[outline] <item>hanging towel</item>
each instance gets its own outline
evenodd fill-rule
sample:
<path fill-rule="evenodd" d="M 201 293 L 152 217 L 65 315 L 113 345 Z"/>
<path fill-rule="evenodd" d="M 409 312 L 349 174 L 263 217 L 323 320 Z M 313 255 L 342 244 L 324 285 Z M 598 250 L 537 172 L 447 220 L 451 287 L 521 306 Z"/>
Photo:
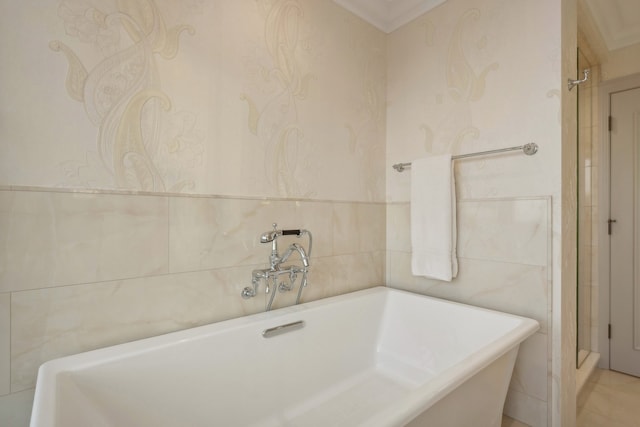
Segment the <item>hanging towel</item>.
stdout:
<path fill-rule="evenodd" d="M 412 252 L 412 271 L 413 275 L 449 281 L 456 277 L 458 268 L 456 250 L 456 207 L 455 184 L 451 154 L 428 157 L 412 161 L 411 170 L 411 230 Z"/>

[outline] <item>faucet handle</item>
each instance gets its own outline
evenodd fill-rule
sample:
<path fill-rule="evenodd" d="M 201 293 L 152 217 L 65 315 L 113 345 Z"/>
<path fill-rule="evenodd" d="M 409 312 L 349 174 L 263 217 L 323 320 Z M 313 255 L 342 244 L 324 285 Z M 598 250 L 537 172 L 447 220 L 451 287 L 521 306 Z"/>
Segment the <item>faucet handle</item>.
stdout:
<path fill-rule="evenodd" d="M 298 229 L 278 230 L 277 227 L 277 223 L 272 223 L 273 230 L 273 234 L 274 236 L 283 235 L 295 235 L 299 237 L 301 234 L 302 230 Z"/>
<path fill-rule="evenodd" d="M 287 230 L 282 230 L 282 235 L 295 235 L 299 237 L 301 233 L 301 230 L 299 229 L 291 229 Z"/>

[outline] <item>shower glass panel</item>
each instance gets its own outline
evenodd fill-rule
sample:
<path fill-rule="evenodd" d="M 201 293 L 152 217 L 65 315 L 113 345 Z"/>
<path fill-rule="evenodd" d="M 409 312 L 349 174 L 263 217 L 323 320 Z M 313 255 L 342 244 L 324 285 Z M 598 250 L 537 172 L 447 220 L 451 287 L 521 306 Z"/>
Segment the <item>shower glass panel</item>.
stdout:
<path fill-rule="evenodd" d="M 577 86 L 578 94 L 578 100 L 577 105 L 578 115 L 578 165 L 577 169 L 578 179 L 578 207 L 577 211 L 578 231 L 577 249 L 578 253 L 577 292 L 577 365 L 579 367 L 586 358 L 591 350 L 591 317 L 592 263 L 592 208 L 597 202 L 592 196 L 592 170 L 593 120 L 592 109 L 593 93 L 592 78 Z M 582 76 L 582 70 L 592 67 L 579 49 L 578 51 L 578 76 Z"/>

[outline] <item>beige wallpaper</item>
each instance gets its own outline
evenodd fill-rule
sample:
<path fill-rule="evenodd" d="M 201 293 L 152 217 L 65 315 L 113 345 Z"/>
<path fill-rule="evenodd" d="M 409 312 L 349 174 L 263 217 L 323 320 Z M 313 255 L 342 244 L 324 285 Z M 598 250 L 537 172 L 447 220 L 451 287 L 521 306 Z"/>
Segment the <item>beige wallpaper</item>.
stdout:
<path fill-rule="evenodd" d="M 269 245 L 260 245 L 258 236 L 275 222 L 282 228 L 305 228 L 315 236 L 308 285 L 303 294 L 303 302 L 384 284 L 385 208 L 386 36 L 330 1 L 320 0 L 53 0 L 45 2 L 2 2 L 0 9 L 0 214 L 0 425 L 28 426 L 38 366 L 47 360 L 104 346 L 263 311 L 265 307 L 264 287 L 256 298 L 244 301 L 239 294 L 251 281 L 251 270 L 268 266 Z M 279 294 L 275 308 L 294 304 L 290 294 Z"/>
<path fill-rule="evenodd" d="M 541 151 L 534 157 L 511 154 L 490 158 L 475 158 L 456 163 L 460 197 L 478 197 L 549 194 L 560 180 L 560 170 L 557 161 L 560 120 L 560 93 L 559 78 L 560 66 L 559 33 L 551 31 L 540 33 L 539 28 L 542 22 L 549 28 L 559 28 L 559 22 L 554 22 L 553 1 L 536 2 L 518 1 L 513 2 L 461 0 L 451 1 L 391 34 L 389 40 L 388 59 L 389 63 L 387 129 L 387 160 L 389 165 L 432 153 L 460 154 L 519 145 L 533 141 L 539 145 Z M 408 174 L 389 173 L 386 196 L 388 201 L 407 201 L 409 197 Z"/>
<path fill-rule="evenodd" d="M 64 0 L 45 4 L 5 4 L 0 24 L 3 40 L 0 57 L 6 68 L 0 87 L 4 100 L 1 112 L 3 122 L 12 124 L 0 129 L 1 184 L 11 185 L 140 190 L 158 192 L 318 198 L 338 200 L 382 201 L 384 197 L 385 35 L 332 3 L 308 0 L 268 1 L 240 1 Z"/>
<path fill-rule="evenodd" d="M 9 318 L 10 328 L 0 327 L 0 424 L 27 425 L 37 365 L 50 358 L 126 340 L 261 311 L 262 301 L 241 301 L 238 296 L 252 268 L 263 267 L 269 252 L 255 238 L 273 222 L 314 231 L 313 282 L 305 292 L 306 301 L 385 283 L 539 318 L 543 329 L 523 345 L 506 408 L 508 413 L 534 426 L 550 425 L 560 412 L 558 363 L 560 329 L 559 295 L 562 260 L 561 104 L 568 105 L 563 90 L 560 0 L 451 0 L 387 36 L 327 0 L 52 0 L 45 2 L 3 2 L 0 8 L 0 231 L 0 321 Z M 465 153 L 533 142 L 541 147 L 534 158 L 516 154 L 455 162 L 462 231 L 461 281 L 448 286 L 410 277 L 407 262 L 410 174 L 393 172 L 391 165 L 431 153 Z M 130 317 L 112 317 L 124 310 Z"/>

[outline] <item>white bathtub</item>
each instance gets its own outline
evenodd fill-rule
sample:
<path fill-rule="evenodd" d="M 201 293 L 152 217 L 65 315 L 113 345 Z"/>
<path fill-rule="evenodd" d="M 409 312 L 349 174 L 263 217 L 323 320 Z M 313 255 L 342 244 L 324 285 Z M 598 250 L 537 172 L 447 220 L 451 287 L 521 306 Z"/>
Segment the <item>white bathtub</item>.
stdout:
<path fill-rule="evenodd" d="M 40 367 L 31 422 L 32 427 L 62 426 L 66 427 L 109 426 L 125 427 L 202 426 L 346 426 L 466 426 L 483 427 L 500 426 L 502 409 L 519 344 L 538 329 L 538 323 L 532 320 L 381 287 L 353 293 L 80 354 L 47 362 Z M 264 338 L 263 330 L 301 321 L 280 335 Z"/>

